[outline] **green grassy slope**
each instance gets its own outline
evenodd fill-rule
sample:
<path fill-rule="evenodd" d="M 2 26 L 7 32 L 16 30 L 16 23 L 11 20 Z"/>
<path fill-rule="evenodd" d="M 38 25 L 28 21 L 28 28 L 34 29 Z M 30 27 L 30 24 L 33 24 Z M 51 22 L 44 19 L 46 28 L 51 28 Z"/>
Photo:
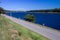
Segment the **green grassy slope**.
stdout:
<path fill-rule="evenodd" d="M 25 28 L 22 26 L 15 23 L 8 19 L 1 16 L 0 17 L 0 40 L 50 40 L 48 38 L 44 37 L 43 36 L 31 31 L 26 28 Z"/>

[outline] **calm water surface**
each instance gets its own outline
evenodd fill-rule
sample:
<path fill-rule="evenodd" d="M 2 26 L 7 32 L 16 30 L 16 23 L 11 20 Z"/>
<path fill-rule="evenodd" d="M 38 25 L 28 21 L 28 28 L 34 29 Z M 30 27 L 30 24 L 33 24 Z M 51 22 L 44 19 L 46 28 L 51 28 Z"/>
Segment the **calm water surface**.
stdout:
<path fill-rule="evenodd" d="M 47 13 L 33 13 L 35 12 L 31 13 L 31 12 L 28 14 L 33 14 L 35 17 L 35 22 L 36 24 L 40 24 L 43 25 L 44 23 L 44 25 L 55 29 L 60 30 L 60 14 L 55 14 L 51 13 L 53 14 Z M 24 16 L 28 13 L 24 12 L 11 12 L 11 14 L 9 13 L 6 14 L 10 16 L 11 15 L 14 17 L 19 18 L 24 20 Z"/>

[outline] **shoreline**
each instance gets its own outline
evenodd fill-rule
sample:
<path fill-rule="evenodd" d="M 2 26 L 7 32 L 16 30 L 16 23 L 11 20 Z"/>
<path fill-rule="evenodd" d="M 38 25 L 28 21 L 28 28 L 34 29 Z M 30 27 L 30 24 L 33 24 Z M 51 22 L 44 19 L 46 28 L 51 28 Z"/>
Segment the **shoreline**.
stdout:
<path fill-rule="evenodd" d="M 59 13 L 60 15 L 60 12 L 30 12 L 33 13 L 42 13 L 46 14 L 48 13 L 55 14 L 53 13 L 58 14 Z"/>
<path fill-rule="evenodd" d="M 38 25 L 33 24 L 22 20 L 20 19 L 15 18 L 10 16 L 5 15 L 1 15 L 4 16 L 12 21 L 16 22 L 16 23 L 21 25 L 29 29 L 30 30 L 42 35 L 52 40 L 57 40 L 58 39 L 59 40 L 60 38 L 59 39 L 60 35 L 60 32 L 49 29 L 43 27 L 43 28 Z"/>

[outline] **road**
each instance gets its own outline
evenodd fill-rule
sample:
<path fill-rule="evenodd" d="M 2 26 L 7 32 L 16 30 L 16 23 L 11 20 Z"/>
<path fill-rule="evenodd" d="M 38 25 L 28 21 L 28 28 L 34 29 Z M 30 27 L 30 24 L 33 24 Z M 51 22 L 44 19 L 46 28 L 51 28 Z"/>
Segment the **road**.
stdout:
<path fill-rule="evenodd" d="M 51 40 L 60 40 L 60 31 L 55 30 L 50 28 L 44 27 L 46 26 L 39 25 L 32 23 L 19 19 L 9 16 L 5 15 L 1 15 L 13 21 L 13 22 L 17 22 L 16 23 L 21 25 L 33 31 L 46 37 L 50 39 Z"/>

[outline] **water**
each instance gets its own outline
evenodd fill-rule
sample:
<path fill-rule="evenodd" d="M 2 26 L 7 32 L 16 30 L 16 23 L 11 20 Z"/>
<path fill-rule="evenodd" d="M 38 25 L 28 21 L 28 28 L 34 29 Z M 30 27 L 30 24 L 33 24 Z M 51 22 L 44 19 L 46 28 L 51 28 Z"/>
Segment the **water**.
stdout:
<path fill-rule="evenodd" d="M 55 29 L 60 30 L 60 14 L 58 14 L 50 13 L 52 14 L 48 13 L 33 13 L 35 12 L 31 13 L 31 12 L 28 14 L 33 14 L 35 17 L 35 23 L 38 24 L 47 26 Z M 14 16 L 12 17 L 20 18 L 24 20 L 24 16 L 28 13 L 24 12 L 12 12 L 10 13 L 12 14 L 8 13 L 6 14 L 10 16 L 10 15 Z"/>

